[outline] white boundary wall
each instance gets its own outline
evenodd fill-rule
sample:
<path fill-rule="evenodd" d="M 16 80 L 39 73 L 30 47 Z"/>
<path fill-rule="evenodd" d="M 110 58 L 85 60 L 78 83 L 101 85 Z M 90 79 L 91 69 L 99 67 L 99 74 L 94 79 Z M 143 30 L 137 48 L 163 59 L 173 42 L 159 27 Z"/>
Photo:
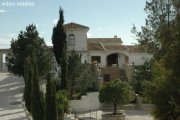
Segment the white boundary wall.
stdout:
<path fill-rule="evenodd" d="M 71 109 L 72 107 L 72 112 L 81 112 L 93 110 L 99 110 L 101 105 L 99 101 L 98 95 L 99 97 L 99 92 L 93 92 L 91 93 L 87 93 L 87 94 L 86 96 L 82 96 L 80 100 L 71 100 L 69 105 L 70 107 Z"/>

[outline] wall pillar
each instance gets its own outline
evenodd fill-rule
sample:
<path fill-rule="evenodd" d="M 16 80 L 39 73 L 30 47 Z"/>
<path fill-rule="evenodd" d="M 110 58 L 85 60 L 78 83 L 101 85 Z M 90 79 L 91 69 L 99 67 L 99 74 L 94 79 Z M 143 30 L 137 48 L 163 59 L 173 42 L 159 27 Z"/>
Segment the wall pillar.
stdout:
<path fill-rule="evenodd" d="M 4 70 L 3 69 L 3 55 L 4 54 L 0 53 L 0 71 Z"/>

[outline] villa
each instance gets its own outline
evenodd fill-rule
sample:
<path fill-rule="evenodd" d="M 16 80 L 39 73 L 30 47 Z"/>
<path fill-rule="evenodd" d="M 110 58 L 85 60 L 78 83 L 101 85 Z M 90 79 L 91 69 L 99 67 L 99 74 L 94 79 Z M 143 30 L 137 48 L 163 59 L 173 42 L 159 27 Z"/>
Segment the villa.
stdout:
<path fill-rule="evenodd" d="M 115 35 L 114 37 L 110 38 L 87 38 L 87 33 L 89 29 L 89 27 L 75 23 L 69 23 L 64 25 L 67 37 L 67 47 L 68 51 L 74 50 L 78 53 L 82 55 L 82 62 L 86 61 L 87 63 L 91 63 L 93 62 L 97 64 L 98 68 L 101 72 L 100 76 L 103 80 L 105 82 L 115 79 L 127 80 L 127 81 L 131 82 L 133 79 L 134 72 L 133 65 L 142 65 L 145 61 L 150 59 L 153 56 L 142 50 L 135 45 L 123 45 L 123 41 Z M 0 71 L 7 71 L 7 67 L 5 65 L 5 55 L 8 51 L 10 49 L 0 49 Z"/>
<path fill-rule="evenodd" d="M 110 38 L 87 38 L 87 33 L 89 29 L 89 27 L 75 23 L 69 23 L 64 25 L 67 37 L 67 42 L 68 46 L 67 47 L 68 51 L 73 50 L 73 49 L 80 54 L 82 54 L 82 62 L 86 61 L 89 63 L 96 62 L 98 66 L 101 71 L 101 78 L 102 76 L 104 82 L 111 81 L 109 80 L 116 79 L 127 80 L 130 82 L 132 81 L 134 73 L 133 65 L 142 65 L 145 61 L 150 59 L 151 57 L 152 59 L 152 55 L 148 54 L 148 53 L 141 50 L 136 46 L 134 45 L 123 45 L 122 42 L 121 38 L 119 38 L 115 35 L 114 37 Z"/>

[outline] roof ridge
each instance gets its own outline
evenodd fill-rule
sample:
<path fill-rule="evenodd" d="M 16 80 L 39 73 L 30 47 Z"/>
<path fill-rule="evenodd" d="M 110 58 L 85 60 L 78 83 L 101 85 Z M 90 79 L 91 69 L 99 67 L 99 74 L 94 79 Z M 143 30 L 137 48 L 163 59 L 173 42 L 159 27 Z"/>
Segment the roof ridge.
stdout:
<path fill-rule="evenodd" d="M 75 28 L 80 29 L 88 29 L 90 28 L 84 25 L 78 24 L 79 23 L 69 22 L 71 23 L 64 24 L 64 27 L 67 29 L 71 29 L 72 28 L 77 29 Z"/>

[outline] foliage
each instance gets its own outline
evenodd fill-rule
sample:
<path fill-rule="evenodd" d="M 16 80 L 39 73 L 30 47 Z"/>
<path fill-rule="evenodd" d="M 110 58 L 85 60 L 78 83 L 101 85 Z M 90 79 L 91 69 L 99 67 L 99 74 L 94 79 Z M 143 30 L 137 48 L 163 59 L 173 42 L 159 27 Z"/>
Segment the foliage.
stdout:
<path fill-rule="evenodd" d="M 66 45 L 66 34 L 64 30 L 63 23 L 64 25 L 64 17 L 63 13 L 64 13 L 62 9 L 63 8 L 60 8 L 59 13 L 59 19 L 57 24 L 53 29 L 52 41 L 53 45 L 53 52 L 54 52 L 57 63 L 60 64 L 61 62 L 61 61 L 63 54 L 63 50 Z"/>
<path fill-rule="evenodd" d="M 33 75 L 32 77 L 33 73 L 33 69 L 31 68 L 32 66 L 31 60 L 30 56 L 28 56 L 25 61 L 24 74 L 25 85 L 24 90 L 24 95 L 23 96 L 25 101 L 25 105 L 28 111 L 31 112 L 31 93 L 32 85 L 32 81 L 33 77 L 32 79 Z"/>
<path fill-rule="evenodd" d="M 77 54 L 73 49 L 68 56 L 68 87 L 70 95 L 70 98 L 72 98 L 76 91 L 75 88 L 76 90 L 77 81 L 82 71 L 81 56 L 82 55 Z"/>
<path fill-rule="evenodd" d="M 74 96 L 78 94 L 82 95 L 83 94 L 87 94 L 85 93 L 89 90 L 87 89 L 94 89 L 96 82 L 96 77 L 95 75 L 96 71 L 94 71 L 95 66 L 93 65 L 89 65 L 86 63 L 82 64 L 81 61 L 81 55 L 76 53 L 74 50 L 72 50 L 69 55 L 68 58 L 68 88 L 70 95 L 70 99 L 73 99 Z"/>
<path fill-rule="evenodd" d="M 33 50 L 32 53 L 29 57 L 30 62 L 32 71 L 32 78 L 31 83 L 32 81 L 31 96 L 31 111 L 33 119 L 34 120 L 44 120 L 44 112 L 43 97 L 40 91 L 39 84 L 38 68 L 37 65 L 38 67 L 37 62 L 37 58 Z"/>
<path fill-rule="evenodd" d="M 39 37 L 39 34 L 37 30 L 35 25 L 31 24 L 32 25 L 27 26 L 25 31 L 20 31 L 20 32 L 17 39 L 13 39 L 11 42 L 11 51 L 8 55 L 7 53 L 6 62 L 6 64 L 8 68 L 8 70 L 16 75 L 25 77 L 24 76 L 24 64 L 26 57 L 30 55 L 32 53 L 32 49 L 35 49 L 36 52 L 35 53 L 38 59 L 37 60 L 38 63 L 39 75 L 42 76 L 49 71 L 49 66 L 46 66 L 46 57 L 50 57 L 46 54 L 50 53 L 47 51 L 49 50 L 45 44 L 43 39 Z"/>
<path fill-rule="evenodd" d="M 67 89 L 67 49 L 66 34 L 64 30 L 63 23 L 64 25 L 64 17 L 62 8 L 60 8 L 59 13 L 59 19 L 57 24 L 53 29 L 52 39 L 53 47 L 53 51 L 57 62 L 61 67 L 61 89 Z"/>
<path fill-rule="evenodd" d="M 62 120 L 64 115 L 64 113 L 68 112 L 69 103 L 68 94 L 66 90 L 60 90 L 62 91 L 58 91 L 56 94 L 57 109 L 59 118 L 59 120 Z"/>
<path fill-rule="evenodd" d="M 143 65 L 134 66 L 134 75 L 135 73 L 134 78 L 132 83 L 133 89 L 134 87 L 135 93 L 136 93 L 140 95 L 142 95 L 143 89 L 143 82 L 146 81 L 150 81 L 151 79 L 151 75 L 152 77 L 151 72 L 151 63 L 150 61 L 146 61 Z"/>
<path fill-rule="evenodd" d="M 114 112 L 112 113 L 116 114 L 117 105 L 122 104 L 128 101 L 129 100 L 129 96 L 131 91 L 130 86 L 125 82 L 118 80 L 114 80 L 112 81 L 111 81 L 103 86 L 100 91 L 99 96 L 100 103 L 101 102 L 112 103 L 114 107 Z"/>
<path fill-rule="evenodd" d="M 47 77 L 46 92 L 46 103 L 45 116 L 45 120 L 57 120 L 57 112 L 56 97 L 56 91 L 55 84 L 55 80 L 52 79 L 49 73 Z"/>
<path fill-rule="evenodd" d="M 94 64 L 90 64 L 90 65 L 86 63 L 84 63 L 82 67 L 82 71 L 83 70 L 80 75 L 80 76 L 77 80 L 77 86 L 76 88 L 78 93 L 85 94 L 89 91 L 97 91 L 97 79 L 98 79 L 96 75 L 97 71 L 95 71 L 95 67 L 96 68 Z"/>
<path fill-rule="evenodd" d="M 63 59 L 62 57 L 61 71 L 61 84 L 60 89 L 64 89 L 67 90 L 67 71 L 68 73 L 67 64 L 67 50 L 65 46 L 64 48 L 66 49 L 63 49 L 63 57 L 62 55 Z"/>
<path fill-rule="evenodd" d="M 179 120 L 180 118 L 180 92 L 180 69 L 179 65 L 180 57 L 180 20 L 180 0 L 158 0 L 160 1 L 152 0 L 148 0 L 146 3 L 146 7 L 145 9 L 148 14 L 148 17 L 146 21 L 146 26 L 144 26 L 141 32 L 135 32 L 140 42 L 140 44 L 144 43 L 144 44 L 148 49 L 153 48 L 149 46 L 149 43 L 153 42 L 156 46 L 157 49 L 152 49 L 152 54 L 153 52 L 155 58 L 154 63 L 152 77 L 153 81 L 150 87 L 146 87 L 145 91 L 147 95 L 154 104 L 153 113 L 154 117 L 161 120 Z M 148 33 L 152 33 L 148 35 Z M 143 31 L 146 30 L 147 32 Z"/>

